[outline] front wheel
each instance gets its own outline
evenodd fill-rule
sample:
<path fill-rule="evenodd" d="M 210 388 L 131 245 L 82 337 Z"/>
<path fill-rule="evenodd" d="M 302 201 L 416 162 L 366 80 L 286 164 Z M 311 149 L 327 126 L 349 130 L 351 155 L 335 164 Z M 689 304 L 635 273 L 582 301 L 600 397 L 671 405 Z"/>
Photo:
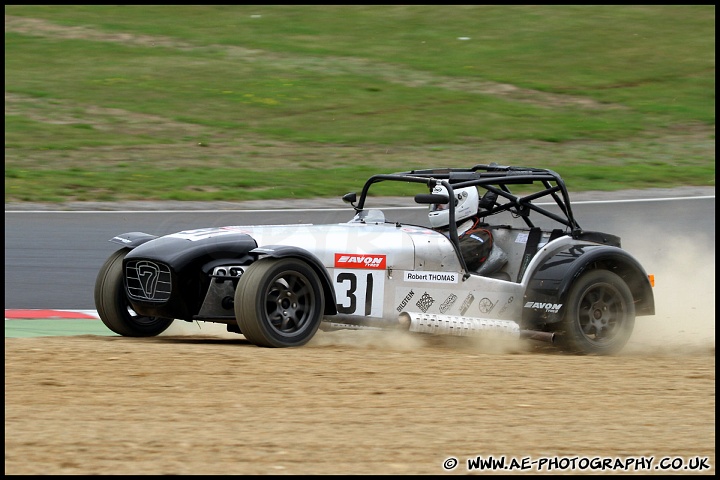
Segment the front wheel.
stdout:
<path fill-rule="evenodd" d="M 291 347 L 304 345 L 314 336 L 322 320 L 324 309 L 324 300 L 321 283 L 315 271 L 304 262 L 293 258 L 263 258 L 250 265 L 240 278 L 235 295 L 235 312 L 238 325 L 246 339 L 255 345 L 269 347 Z"/>
<path fill-rule="evenodd" d="M 566 311 L 560 327 L 557 343 L 563 350 L 583 354 L 607 355 L 616 353 L 624 347 L 633 332 L 635 317 L 635 310 L 632 294 L 626 283 L 617 275 L 606 270 L 592 270 L 582 275 L 570 289 L 565 305 Z"/>
<path fill-rule="evenodd" d="M 149 337 L 156 336 L 163 332 L 172 324 L 173 320 L 169 318 L 141 316 L 132 310 L 125 292 L 123 277 L 123 260 L 130 249 L 121 249 L 112 254 L 101 267 L 96 280 L 94 292 L 95 304 L 99 315 L 104 324 L 113 332 L 123 336 L 136 337 Z"/>

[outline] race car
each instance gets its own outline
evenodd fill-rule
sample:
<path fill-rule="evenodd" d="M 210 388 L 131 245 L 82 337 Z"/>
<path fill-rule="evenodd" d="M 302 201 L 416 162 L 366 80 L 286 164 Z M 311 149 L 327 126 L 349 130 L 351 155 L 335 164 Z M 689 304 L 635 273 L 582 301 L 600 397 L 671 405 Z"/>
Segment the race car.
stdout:
<path fill-rule="evenodd" d="M 343 329 L 404 330 L 421 334 L 465 336 L 498 334 L 549 342 L 561 350 L 577 354 L 607 355 L 619 352 L 632 335 L 636 316 L 654 315 L 653 278 L 630 253 L 622 249 L 618 235 L 582 229 L 574 217 L 566 184 L 556 172 L 548 169 L 499 165 L 492 163 L 463 168 L 435 168 L 374 175 L 366 180 L 360 193 L 351 192 L 342 197 L 351 208 L 348 222 L 333 224 L 247 225 L 192 229 L 162 236 L 139 232 L 124 233 L 109 240 L 121 246 L 100 268 L 93 293 L 98 314 L 108 328 L 121 336 L 143 337 L 160 335 L 175 321 L 220 323 L 259 347 L 295 347 L 305 345 L 319 330 Z M 369 208 L 371 189 L 395 181 L 398 191 L 413 191 L 407 196 L 427 210 L 427 222 L 408 223 L 387 218 L 382 208 Z"/>

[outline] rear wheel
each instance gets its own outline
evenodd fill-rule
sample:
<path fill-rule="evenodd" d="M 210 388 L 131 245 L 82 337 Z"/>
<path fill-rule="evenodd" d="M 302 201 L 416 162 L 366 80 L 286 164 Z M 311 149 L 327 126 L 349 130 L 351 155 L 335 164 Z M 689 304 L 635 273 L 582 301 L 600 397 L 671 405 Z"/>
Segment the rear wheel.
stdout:
<path fill-rule="evenodd" d="M 304 345 L 314 336 L 322 320 L 324 309 L 324 300 L 321 283 L 315 271 L 304 262 L 293 258 L 265 258 L 255 262 L 248 267 L 239 280 L 235 295 L 235 312 L 238 325 L 244 336 L 255 345 L 269 347 L 290 347 Z"/>
<path fill-rule="evenodd" d="M 561 326 L 557 342 L 562 349 L 575 353 L 586 354 L 607 355 L 616 353 L 624 347 L 632 334 L 635 320 L 635 310 L 632 294 L 626 283 L 617 275 L 606 270 L 592 270 L 582 275 L 571 288 L 565 305 L 566 311 Z"/>
<path fill-rule="evenodd" d="M 155 336 L 163 332 L 172 324 L 173 320 L 168 318 L 142 316 L 133 311 L 126 297 L 123 278 L 123 260 L 130 249 L 121 249 L 112 254 L 101 267 L 96 280 L 94 292 L 95 304 L 99 315 L 104 324 L 112 331 L 122 336 L 137 337 L 148 337 Z"/>

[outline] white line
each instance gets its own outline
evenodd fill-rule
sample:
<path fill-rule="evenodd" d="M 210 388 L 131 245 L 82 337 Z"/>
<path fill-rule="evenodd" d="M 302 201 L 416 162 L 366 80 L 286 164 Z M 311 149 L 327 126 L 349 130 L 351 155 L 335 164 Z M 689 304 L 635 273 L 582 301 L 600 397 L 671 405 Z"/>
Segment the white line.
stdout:
<path fill-rule="evenodd" d="M 570 202 L 571 206 L 579 204 L 596 204 L 619 203 L 646 202 L 671 201 L 684 200 L 696 200 L 715 199 L 714 195 L 710 196 L 686 197 L 665 197 L 659 198 L 637 199 L 629 199 L 607 200 L 574 201 Z M 547 205 L 553 203 L 542 203 L 541 205 Z"/>
<path fill-rule="evenodd" d="M 140 213 L 249 213 L 296 212 L 323 211 L 327 212 L 332 211 L 345 211 L 349 213 L 354 211 L 348 208 L 303 208 L 301 209 L 231 209 L 197 210 L 193 209 L 187 210 L 93 210 L 6 210 L 5 213 L 104 213 L 121 213 L 125 214 Z M 420 206 L 402 207 L 382 207 L 378 206 L 373 208 L 387 210 L 407 210 L 425 208 Z"/>
<path fill-rule="evenodd" d="M 338 212 L 345 211 L 352 213 L 351 208 L 302 208 L 298 209 L 227 209 L 197 210 L 193 209 L 187 210 L 79 210 L 5 210 L 5 214 L 14 213 L 99 213 L 105 214 L 107 213 L 122 214 L 145 213 L 263 213 L 282 212 L 286 213 L 297 212 L 329 212 L 334 211 Z M 576 201 L 571 200 L 570 205 L 589 204 L 626 203 L 641 202 L 675 201 L 684 200 L 698 200 L 715 199 L 715 195 L 707 196 L 685 197 L 669 197 L 637 199 L 598 200 Z M 370 208 L 386 210 L 413 210 L 426 209 L 428 206 L 412 206 L 406 207 L 384 206 L 374 206 Z M 545 203 L 533 202 L 537 205 L 554 205 L 554 202 L 543 202 Z"/>

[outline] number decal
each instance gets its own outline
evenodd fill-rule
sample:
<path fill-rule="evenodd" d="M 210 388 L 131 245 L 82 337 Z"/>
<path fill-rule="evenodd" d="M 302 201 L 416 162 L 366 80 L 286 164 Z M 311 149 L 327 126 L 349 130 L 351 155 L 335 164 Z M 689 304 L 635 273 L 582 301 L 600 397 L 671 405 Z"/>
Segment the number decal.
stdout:
<path fill-rule="evenodd" d="M 335 274 L 335 290 L 337 302 L 336 306 L 338 313 L 352 315 L 382 317 L 382 312 L 384 292 L 384 271 L 370 271 L 357 269 L 345 270 L 336 269 Z"/>
<path fill-rule="evenodd" d="M 347 272 L 344 272 L 337 275 L 337 283 L 343 283 L 347 280 L 349 282 L 349 286 L 345 292 L 345 298 L 350 299 L 350 305 L 346 307 L 338 302 L 337 306 L 337 310 L 339 313 L 350 314 L 354 314 L 356 309 L 356 298 L 355 293 L 357 286 L 357 278 L 355 274 Z"/>
<path fill-rule="evenodd" d="M 372 299 L 373 277 L 371 272 L 367 274 L 367 279 L 365 297 L 365 310 L 364 315 L 369 317 L 371 313 Z"/>

